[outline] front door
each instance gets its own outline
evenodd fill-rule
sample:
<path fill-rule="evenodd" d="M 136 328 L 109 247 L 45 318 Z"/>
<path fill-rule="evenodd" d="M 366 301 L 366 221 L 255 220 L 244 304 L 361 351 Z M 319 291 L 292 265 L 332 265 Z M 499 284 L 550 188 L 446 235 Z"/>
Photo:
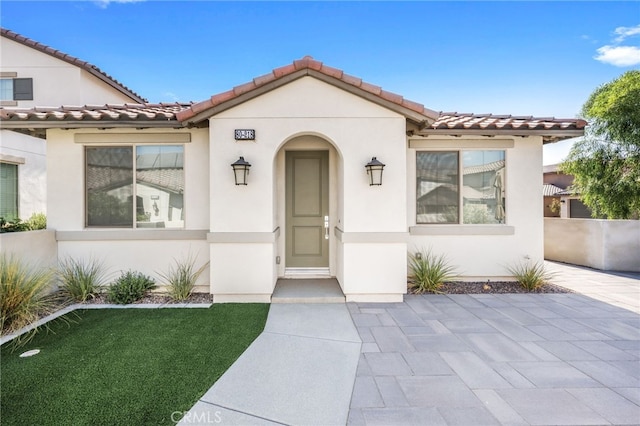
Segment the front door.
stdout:
<path fill-rule="evenodd" d="M 324 268 L 329 266 L 329 216 L 328 190 L 329 186 L 328 169 L 328 151 L 287 151 L 286 156 L 286 259 L 285 266 L 292 268 Z"/>

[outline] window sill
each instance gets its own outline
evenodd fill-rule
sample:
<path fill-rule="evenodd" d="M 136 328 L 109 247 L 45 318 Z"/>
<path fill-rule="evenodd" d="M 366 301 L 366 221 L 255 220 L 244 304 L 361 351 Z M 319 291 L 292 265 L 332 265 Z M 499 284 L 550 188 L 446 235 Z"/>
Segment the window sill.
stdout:
<path fill-rule="evenodd" d="M 131 240 L 206 240 L 207 230 L 164 229 L 129 229 L 123 230 L 111 228 L 105 229 L 94 229 L 96 228 L 79 231 L 56 231 L 56 237 L 57 241 L 108 241 Z"/>
<path fill-rule="evenodd" d="M 460 225 L 456 224 L 448 225 L 431 224 L 429 225 L 421 225 L 411 226 L 409 229 L 411 236 L 418 235 L 514 235 L 515 231 L 515 227 L 506 225 Z"/>
<path fill-rule="evenodd" d="M 17 101 L 9 100 L 0 100 L 0 106 L 7 107 L 19 106 Z"/>

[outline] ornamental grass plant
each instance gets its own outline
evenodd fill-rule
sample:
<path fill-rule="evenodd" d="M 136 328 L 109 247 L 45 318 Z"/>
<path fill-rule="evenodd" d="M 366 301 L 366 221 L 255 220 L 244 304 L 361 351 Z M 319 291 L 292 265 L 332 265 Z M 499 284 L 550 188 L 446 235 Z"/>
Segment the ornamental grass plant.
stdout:
<path fill-rule="evenodd" d="M 95 259 L 90 259 L 86 261 L 70 258 L 66 258 L 60 262 L 58 273 L 60 285 L 61 294 L 66 298 L 76 302 L 83 302 L 93 298 L 102 291 L 106 281 L 106 270 L 103 263 Z"/>
<path fill-rule="evenodd" d="M 554 275 L 546 270 L 542 262 L 531 263 L 529 260 L 507 267 L 507 269 L 526 290 L 530 292 L 536 291 L 546 285 L 552 278 Z"/>
<path fill-rule="evenodd" d="M 50 293 L 52 282 L 54 278 L 54 272 L 49 269 L 28 264 L 18 257 L 4 253 L 0 258 L 0 331 L 2 335 L 11 333 L 34 322 L 42 316 L 52 313 L 56 305 L 56 297 Z M 36 332 L 35 328 L 32 333 L 25 335 L 22 340 L 26 341 Z"/>
<path fill-rule="evenodd" d="M 179 260 L 175 260 L 175 265 L 170 266 L 167 272 L 157 274 L 168 283 L 168 293 L 172 300 L 177 301 L 183 301 L 189 298 L 193 291 L 195 284 L 199 277 L 209 265 L 208 261 L 196 270 L 195 267 L 195 259 L 193 255 L 188 255 L 185 259 Z"/>
<path fill-rule="evenodd" d="M 409 285 L 415 293 L 438 293 L 444 282 L 454 280 L 457 275 L 456 268 L 450 265 L 448 261 L 444 255 L 436 255 L 430 250 L 424 250 L 409 255 L 409 267 L 410 271 L 409 278 Z"/>

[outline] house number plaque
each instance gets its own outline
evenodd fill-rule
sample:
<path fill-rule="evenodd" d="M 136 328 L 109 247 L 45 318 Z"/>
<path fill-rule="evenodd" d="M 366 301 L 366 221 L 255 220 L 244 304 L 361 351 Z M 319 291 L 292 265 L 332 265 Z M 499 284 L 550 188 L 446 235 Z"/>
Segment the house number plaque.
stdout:
<path fill-rule="evenodd" d="M 235 140 L 255 140 L 255 130 L 253 129 L 235 129 Z"/>

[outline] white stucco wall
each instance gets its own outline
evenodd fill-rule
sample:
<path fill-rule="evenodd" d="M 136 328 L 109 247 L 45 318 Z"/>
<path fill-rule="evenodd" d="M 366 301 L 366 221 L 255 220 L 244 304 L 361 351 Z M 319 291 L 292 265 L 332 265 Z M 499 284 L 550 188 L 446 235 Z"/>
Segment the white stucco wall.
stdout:
<path fill-rule="evenodd" d="M 438 224 L 416 225 L 416 176 L 415 171 L 416 151 L 422 150 L 429 151 L 428 142 L 423 142 L 423 147 L 410 149 L 407 158 L 409 172 L 407 186 L 407 196 L 410 208 L 408 220 L 410 225 L 409 251 L 430 250 L 437 254 L 444 254 L 452 265 L 456 265 L 462 280 L 511 278 L 505 267 L 523 261 L 526 257 L 534 262 L 543 260 L 542 140 L 539 136 L 507 138 L 499 142 L 492 138 L 475 137 L 438 137 L 438 141 L 444 141 L 450 149 L 504 149 L 506 153 L 506 163 L 505 182 L 506 223 L 493 225 L 444 225 Z M 500 144 L 509 145 L 510 139 L 512 147 L 501 147 Z M 443 142 L 439 142 L 435 145 L 442 146 Z M 468 143 L 473 138 L 473 144 Z"/>
<path fill-rule="evenodd" d="M 209 261 L 209 246 L 206 241 L 206 235 L 209 228 L 209 177 L 208 166 L 209 151 L 207 129 L 178 130 L 166 129 L 144 130 L 123 129 L 109 130 L 88 129 L 82 130 L 63 130 L 53 129 L 48 131 L 47 153 L 48 171 L 48 198 L 49 202 L 48 227 L 57 231 L 59 259 L 70 257 L 81 259 L 96 258 L 104 261 L 106 266 L 116 275 L 123 270 L 132 269 L 158 278 L 157 271 L 163 271 L 177 259 L 183 259 L 190 255 L 197 257 L 196 267 Z M 130 144 L 133 139 L 141 136 L 152 144 L 160 144 L 152 141 L 164 135 L 172 135 L 190 133 L 191 142 L 184 143 L 185 188 L 184 193 L 185 229 L 115 229 L 85 228 L 85 144 L 76 142 L 77 136 L 87 139 L 87 134 L 113 141 L 90 145 L 102 146 Z M 198 280 L 198 291 L 209 292 L 209 269 Z M 171 146 L 175 142 L 165 142 Z"/>
<path fill-rule="evenodd" d="M 246 278 L 245 284 L 262 294 L 271 294 L 276 278 L 284 274 L 284 149 L 330 149 L 330 229 L 340 229 L 341 239 L 330 233 L 330 258 L 331 274 L 337 276 L 346 293 L 351 288 L 349 283 L 366 282 L 365 288 L 359 288 L 363 295 L 390 293 L 386 273 L 373 276 L 364 269 L 367 262 L 352 263 L 349 269 L 342 265 L 353 257 L 367 258 L 375 245 L 376 258 L 385 260 L 379 267 L 397 277 L 406 275 L 405 254 L 400 261 L 396 254 L 406 232 L 406 121 L 403 116 L 313 78 L 304 77 L 210 118 L 211 168 L 211 229 L 214 234 L 234 233 L 246 242 L 212 243 L 225 248 L 212 248 L 212 261 L 222 269 L 212 268 L 212 292 L 226 294 L 238 291 L 234 273 L 247 269 L 246 257 L 237 255 L 245 249 L 253 253 L 261 251 L 263 259 L 260 265 L 270 264 L 265 273 Z M 374 155 L 387 165 L 382 187 L 369 187 L 364 166 Z M 252 164 L 248 186 L 235 186 L 230 166 L 241 155 Z M 395 244 L 379 243 L 361 244 L 362 233 L 401 233 Z M 256 129 L 256 141 L 234 141 L 234 128 Z M 279 236 L 273 240 L 267 237 L 279 228 Z M 275 265 L 275 256 L 282 256 L 281 265 Z M 222 258 L 213 259 L 214 252 Z"/>
<path fill-rule="evenodd" d="M 33 89 L 34 99 L 30 101 L 17 101 L 17 107 L 49 106 L 58 107 L 62 105 L 83 105 L 91 103 L 97 103 L 101 104 L 133 102 L 131 98 L 102 81 L 76 66 L 6 38 L 0 36 L 0 72 L 16 72 L 18 78 L 33 78 Z"/>
<path fill-rule="evenodd" d="M 563 218 L 544 218 L 544 247 L 546 259 L 586 266 L 602 270 L 625 271 L 640 271 L 640 221 L 634 220 L 573 219 Z"/>
<path fill-rule="evenodd" d="M 195 271 L 209 261 L 209 248 L 204 239 L 197 240 L 127 239 L 108 239 L 113 237 L 105 236 L 105 240 L 74 241 L 64 240 L 58 242 L 58 259 L 62 260 L 70 258 L 80 261 L 96 260 L 102 263 L 105 269 L 108 282 L 112 282 L 124 271 L 131 270 L 140 272 L 153 278 L 159 287 L 166 286 L 166 281 L 161 275 L 167 273 L 171 267 L 175 268 L 177 260 L 181 262 L 189 258 L 194 259 Z M 203 272 L 196 283 L 196 292 L 209 293 L 209 266 Z M 59 240 L 67 238 L 63 235 L 58 235 Z"/>
<path fill-rule="evenodd" d="M 33 268 L 54 269 L 57 265 L 57 243 L 55 239 L 55 232 L 51 230 L 37 230 L 32 231 L 0 233 L 0 255 L 13 256 Z M 50 290 L 54 292 L 57 288 L 57 284 L 54 279 L 51 283 Z"/>
<path fill-rule="evenodd" d="M 25 220 L 35 213 L 46 213 L 46 144 L 45 140 L 2 129 L 0 133 L 0 162 L 6 162 L 12 164 L 18 164 L 18 191 L 19 195 L 18 206 L 18 212 L 21 219 Z"/>
<path fill-rule="evenodd" d="M 48 227 L 61 231 L 81 230 L 85 228 L 85 198 L 84 187 L 85 172 L 84 161 L 85 144 L 75 142 L 75 135 L 85 134 L 108 135 L 113 136 L 113 142 L 96 144 L 90 146 L 102 146 L 130 144 L 132 140 L 128 135 L 150 134 L 149 143 L 154 145 L 154 135 L 191 134 L 191 142 L 184 144 L 185 189 L 184 193 L 185 213 L 185 229 L 209 229 L 208 160 L 209 154 L 207 129 L 178 130 L 168 129 L 140 130 L 122 129 L 100 130 L 96 129 L 72 130 L 50 129 L 47 133 L 47 157 L 48 181 L 47 196 L 49 201 L 48 218 Z M 167 145 L 175 145 L 175 142 L 166 142 Z"/>

